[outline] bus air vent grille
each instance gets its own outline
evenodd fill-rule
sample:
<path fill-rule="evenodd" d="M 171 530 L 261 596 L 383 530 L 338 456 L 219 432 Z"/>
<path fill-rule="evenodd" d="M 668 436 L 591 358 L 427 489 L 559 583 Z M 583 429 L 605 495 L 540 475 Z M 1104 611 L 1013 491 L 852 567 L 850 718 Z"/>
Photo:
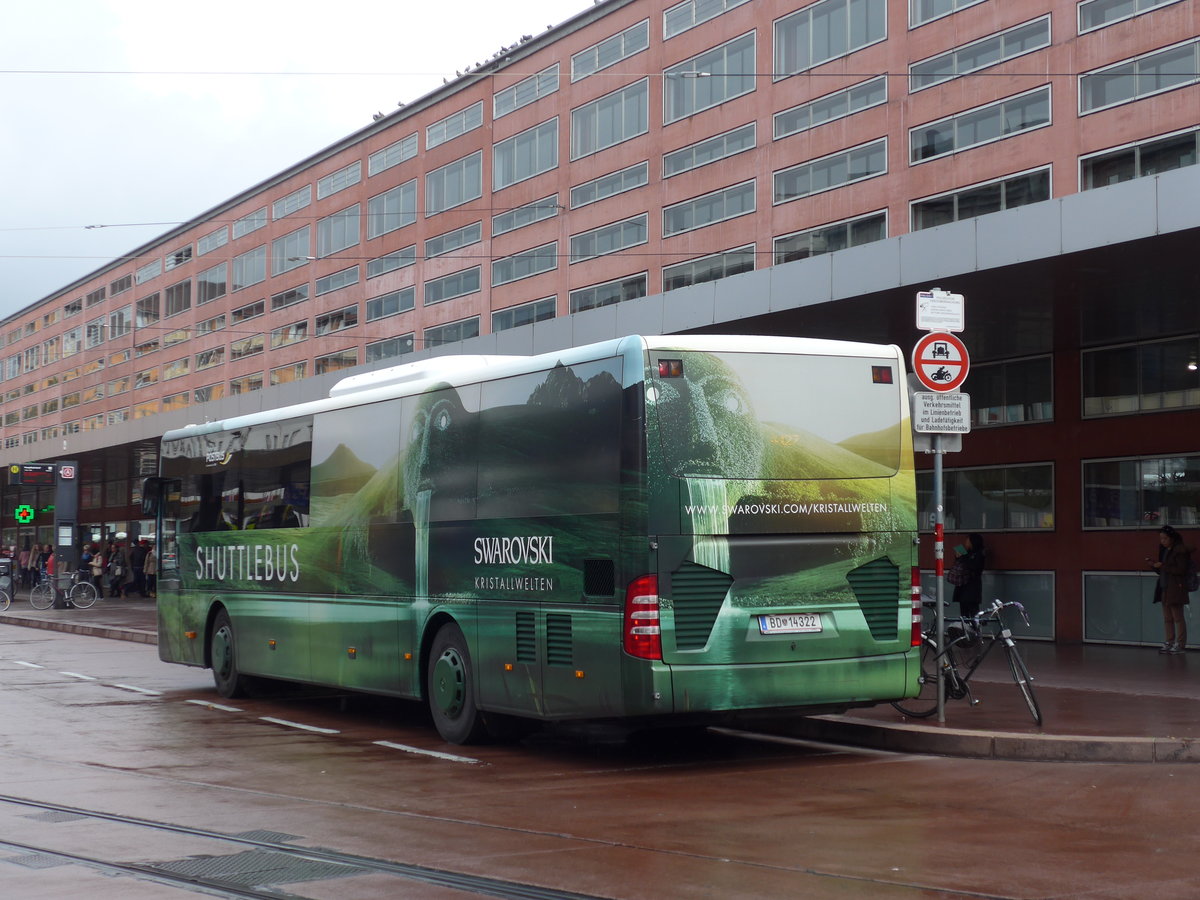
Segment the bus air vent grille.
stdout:
<path fill-rule="evenodd" d="M 671 576 L 671 598 L 673 610 L 676 650 L 702 649 L 707 643 L 713 627 L 733 580 L 728 574 L 694 563 L 685 561 Z"/>
<path fill-rule="evenodd" d="M 900 612 L 900 568 L 885 558 L 879 558 L 851 571 L 846 576 L 865 618 L 872 637 L 878 641 L 895 640 L 898 636 Z M 909 599 L 907 589 L 903 598 L 907 605 Z M 905 612 L 910 608 L 906 605 Z"/>
<path fill-rule="evenodd" d="M 546 618 L 547 659 L 548 665 L 563 666 L 573 666 L 573 648 L 572 625 L 571 617 L 566 615 L 548 614 Z"/>
<path fill-rule="evenodd" d="M 533 612 L 517 612 L 516 617 L 516 658 L 518 662 L 529 663 L 537 661 L 535 621 Z"/>

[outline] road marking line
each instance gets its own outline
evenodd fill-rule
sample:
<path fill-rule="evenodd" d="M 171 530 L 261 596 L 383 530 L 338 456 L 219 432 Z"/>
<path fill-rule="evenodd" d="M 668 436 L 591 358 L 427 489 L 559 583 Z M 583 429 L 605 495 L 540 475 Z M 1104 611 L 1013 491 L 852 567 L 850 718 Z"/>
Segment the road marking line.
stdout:
<path fill-rule="evenodd" d="M 28 662 L 17 660 L 13 660 L 15 664 L 31 668 L 40 669 L 44 668 L 43 666 L 36 664 Z"/>
<path fill-rule="evenodd" d="M 242 709 L 198 699 L 189 699 L 184 702 L 215 710 L 231 712 L 242 712 Z"/>
<path fill-rule="evenodd" d="M 88 681 L 95 681 L 98 680 L 94 677 L 78 673 L 66 671 L 60 671 L 59 674 L 66 676 Z"/>
<path fill-rule="evenodd" d="M 135 686 L 119 683 L 114 683 L 110 686 L 121 689 L 152 696 L 162 696 L 162 692 L 142 688 Z"/>
<path fill-rule="evenodd" d="M 304 730 L 316 733 L 327 734 L 339 734 L 340 730 L 323 728 L 271 717 L 260 717 L 260 720 L 271 723 Z"/>
<path fill-rule="evenodd" d="M 395 749 L 414 754 L 429 756 L 448 761 L 470 764 L 479 764 L 480 760 L 473 758 L 455 755 L 438 751 L 428 750 L 388 741 L 374 741 L 376 745 L 388 748 Z"/>

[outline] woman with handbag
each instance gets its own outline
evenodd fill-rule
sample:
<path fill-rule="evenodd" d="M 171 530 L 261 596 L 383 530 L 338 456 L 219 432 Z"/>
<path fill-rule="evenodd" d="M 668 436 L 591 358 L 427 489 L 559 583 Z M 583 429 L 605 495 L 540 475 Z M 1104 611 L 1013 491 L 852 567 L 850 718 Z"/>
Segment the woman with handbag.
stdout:
<path fill-rule="evenodd" d="M 1164 643 L 1158 652 L 1176 654 L 1186 650 L 1187 631 L 1184 607 L 1189 604 L 1188 575 L 1192 550 L 1183 543 L 1182 535 L 1170 525 L 1164 525 L 1159 532 L 1158 560 L 1147 557 L 1146 562 L 1159 573 L 1153 602 L 1161 603 L 1164 625 Z"/>
<path fill-rule="evenodd" d="M 954 587 L 952 601 L 959 604 L 961 617 L 973 617 L 978 613 L 982 604 L 982 575 L 985 565 L 986 550 L 984 540 L 981 534 L 971 533 L 964 539 L 964 543 L 955 549 L 956 559 L 954 564 L 945 576 Z"/>

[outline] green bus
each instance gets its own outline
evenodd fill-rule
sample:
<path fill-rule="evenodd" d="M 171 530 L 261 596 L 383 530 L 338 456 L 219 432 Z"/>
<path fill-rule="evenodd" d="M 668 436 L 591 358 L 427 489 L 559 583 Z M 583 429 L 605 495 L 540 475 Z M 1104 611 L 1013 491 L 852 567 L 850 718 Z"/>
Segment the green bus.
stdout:
<path fill-rule="evenodd" d="M 525 721 L 618 720 L 631 725 L 721 721 L 767 712 L 828 712 L 915 695 L 920 634 L 914 465 L 903 358 L 896 346 L 761 336 L 634 336 L 536 356 L 438 357 L 343 379 L 321 400 L 173 430 L 162 437 L 160 475 L 146 483 L 146 509 L 156 511 L 161 564 L 158 597 L 159 654 L 164 661 L 212 668 L 218 694 L 235 697 L 255 678 L 277 679 L 424 700 L 443 739 L 466 744 Z"/>

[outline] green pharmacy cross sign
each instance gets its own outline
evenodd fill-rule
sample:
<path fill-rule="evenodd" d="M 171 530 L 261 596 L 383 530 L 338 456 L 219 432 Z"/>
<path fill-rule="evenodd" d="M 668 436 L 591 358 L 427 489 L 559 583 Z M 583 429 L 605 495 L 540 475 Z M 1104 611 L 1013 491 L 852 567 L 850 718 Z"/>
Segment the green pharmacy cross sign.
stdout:
<path fill-rule="evenodd" d="M 22 504 L 17 506 L 14 512 L 14 519 L 21 524 L 28 524 L 35 518 L 36 512 L 33 507 L 27 504 Z"/>

